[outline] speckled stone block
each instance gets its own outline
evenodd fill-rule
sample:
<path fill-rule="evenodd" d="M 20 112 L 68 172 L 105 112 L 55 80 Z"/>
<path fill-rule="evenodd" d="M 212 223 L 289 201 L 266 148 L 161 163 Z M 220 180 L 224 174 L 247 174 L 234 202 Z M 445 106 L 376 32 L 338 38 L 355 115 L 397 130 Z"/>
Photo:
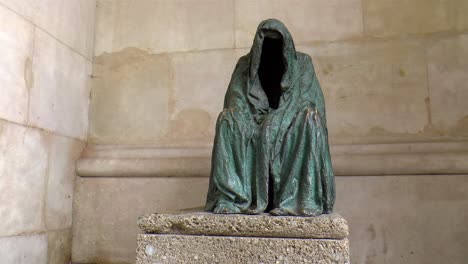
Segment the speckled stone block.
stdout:
<path fill-rule="evenodd" d="M 198 213 L 172 214 L 148 214 L 140 217 L 138 221 L 138 225 L 145 233 L 164 234 L 199 235 L 222 236 L 268 237 L 297 238 L 317 238 L 342 239 L 348 237 L 348 226 L 346 220 L 337 214 L 328 214 L 315 217 L 273 216 L 267 214 L 257 215 L 249 215 L 235 214 L 229 215 L 200 212 Z"/>
<path fill-rule="evenodd" d="M 347 239 L 333 240 L 335 239 L 309 239 L 275 238 L 241 237 L 212 236 L 172 235 L 140 234 L 137 239 L 137 264 L 174 263 L 315 263 L 319 264 L 326 263 L 349 263 L 349 247 Z"/>
<path fill-rule="evenodd" d="M 324 215 L 317 217 L 281 217 L 266 215 L 224 215 L 205 213 L 187 213 L 185 214 L 152 214 L 139 217 L 138 226 L 147 233 L 138 235 L 137 240 L 137 264 L 172 263 L 337 263 L 341 264 L 349 263 L 349 256 L 348 227 L 346 221 L 338 214 Z"/>

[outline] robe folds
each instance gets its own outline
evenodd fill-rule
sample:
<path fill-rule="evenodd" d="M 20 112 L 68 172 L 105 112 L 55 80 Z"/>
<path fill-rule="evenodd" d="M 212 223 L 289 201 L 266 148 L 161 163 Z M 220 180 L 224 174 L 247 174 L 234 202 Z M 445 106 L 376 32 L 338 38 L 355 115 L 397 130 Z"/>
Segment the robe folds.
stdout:
<path fill-rule="evenodd" d="M 328 144 L 324 97 L 313 67 L 311 58 L 307 55 L 296 51 L 291 35 L 285 26 L 278 20 L 270 19 L 259 23 L 252 48 L 248 54 L 240 58 L 233 73 L 225 96 L 224 109 L 218 117 L 212 157 L 212 163 L 209 187 L 205 210 L 217 213 L 233 213 L 256 214 L 267 212 L 274 215 L 292 215 L 313 216 L 332 212 L 335 199 L 335 184 Z M 279 59 L 276 64 L 266 56 L 267 42 L 279 42 Z M 279 75 L 267 69 L 279 64 Z"/>

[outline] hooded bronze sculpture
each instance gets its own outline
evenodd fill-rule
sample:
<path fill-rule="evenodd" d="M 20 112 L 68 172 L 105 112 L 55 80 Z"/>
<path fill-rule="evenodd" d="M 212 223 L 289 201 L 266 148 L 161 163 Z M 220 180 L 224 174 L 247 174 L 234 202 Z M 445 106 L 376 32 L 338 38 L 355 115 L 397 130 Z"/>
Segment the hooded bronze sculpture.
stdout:
<path fill-rule="evenodd" d="M 233 73 L 224 101 L 224 109 L 218 117 L 213 150 L 210 182 L 205 210 L 217 213 L 232 213 L 255 214 L 267 212 L 273 215 L 290 215 L 313 216 L 332 212 L 335 199 L 335 185 L 328 143 L 324 97 L 312 64 L 311 58 L 307 55 L 296 51 L 291 35 L 283 23 L 273 18 L 259 23 L 252 48 L 248 54 L 240 58 Z"/>

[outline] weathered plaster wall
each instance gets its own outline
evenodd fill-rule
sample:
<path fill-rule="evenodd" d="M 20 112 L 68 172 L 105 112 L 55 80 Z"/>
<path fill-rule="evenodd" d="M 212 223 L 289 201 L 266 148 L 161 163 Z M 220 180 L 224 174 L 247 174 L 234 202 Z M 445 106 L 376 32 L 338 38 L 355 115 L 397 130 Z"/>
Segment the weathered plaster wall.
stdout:
<path fill-rule="evenodd" d="M 165 212 L 204 205 L 208 177 L 191 177 L 166 167 L 168 163 L 185 168 L 199 161 L 196 148 L 209 147 L 212 142 L 216 118 L 222 107 L 224 94 L 237 59 L 248 52 L 257 26 L 262 19 L 273 17 L 282 20 L 291 31 L 298 50 L 311 54 L 326 100 L 331 144 L 349 146 L 368 158 L 376 172 L 380 164 L 390 171 L 396 163 L 384 154 L 389 150 L 401 159 L 420 145 L 403 145 L 402 151 L 393 149 L 396 143 L 467 141 L 468 131 L 468 10 L 467 0 L 294 0 L 290 1 L 272 0 L 184 0 L 180 1 L 162 0 L 98 0 L 90 113 L 89 141 L 96 145 L 107 145 L 104 152 L 97 151 L 86 158 L 97 167 L 107 167 L 107 173 L 80 178 L 76 189 L 73 261 L 87 263 L 133 263 L 137 216 L 147 212 Z M 337 177 L 338 193 L 337 210 L 348 219 L 351 231 L 352 263 L 462 263 L 467 259 L 468 231 L 465 224 L 468 210 L 468 177 L 461 175 L 427 175 L 434 173 L 419 169 L 426 175 L 348 176 Z M 410 156 L 421 169 L 429 161 L 425 147 Z M 164 162 L 165 176 L 179 176 L 165 178 L 149 170 L 152 161 Z M 467 164 L 462 160 L 443 160 L 454 167 Z M 468 149 L 457 149 L 454 153 L 466 156 Z M 139 145 L 122 151 L 118 148 L 123 145 Z M 351 144 L 370 144 L 363 150 Z M 341 167 L 341 172 L 352 166 L 348 163 Z M 204 171 L 197 163 L 195 172 Z M 190 155 L 197 156 L 189 163 Z M 136 170 L 141 177 L 133 177 Z M 204 156 L 202 163 L 208 163 Z"/>
<path fill-rule="evenodd" d="M 46 264 L 65 264 L 70 260 L 71 252 L 72 203 L 75 180 L 75 163 L 84 148 L 88 130 L 88 116 L 93 38 L 95 1 L 91 0 L 20 0 L 0 0 L 0 167 L 0 263 L 27 264 L 31 263 Z"/>

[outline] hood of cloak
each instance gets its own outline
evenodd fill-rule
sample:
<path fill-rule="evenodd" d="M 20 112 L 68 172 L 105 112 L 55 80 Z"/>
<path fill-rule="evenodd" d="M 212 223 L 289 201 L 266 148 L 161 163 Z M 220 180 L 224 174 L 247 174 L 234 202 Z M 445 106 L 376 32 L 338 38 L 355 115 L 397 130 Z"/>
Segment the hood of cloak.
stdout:
<path fill-rule="evenodd" d="M 325 112 L 325 107 L 323 94 L 317 79 L 310 56 L 301 52 L 297 52 L 291 34 L 284 24 L 276 19 L 268 19 L 261 22 L 258 26 L 250 52 L 246 55 L 240 58 L 233 73 L 225 98 L 224 105 L 224 109 L 236 109 L 242 111 L 249 111 L 254 117 L 257 123 L 261 123 L 265 115 L 272 113 L 280 114 L 285 111 L 290 115 L 294 115 L 295 109 L 306 107 L 312 107 L 317 109 L 323 121 L 326 125 Z M 260 79 L 259 71 L 262 60 L 262 53 L 265 40 L 269 38 L 278 39 L 282 40 L 282 62 L 284 69 L 280 80 L 281 94 L 278 105 L 278 107 L 272 108 L 269 103 L 269 99 L 263 88 Z"/>

